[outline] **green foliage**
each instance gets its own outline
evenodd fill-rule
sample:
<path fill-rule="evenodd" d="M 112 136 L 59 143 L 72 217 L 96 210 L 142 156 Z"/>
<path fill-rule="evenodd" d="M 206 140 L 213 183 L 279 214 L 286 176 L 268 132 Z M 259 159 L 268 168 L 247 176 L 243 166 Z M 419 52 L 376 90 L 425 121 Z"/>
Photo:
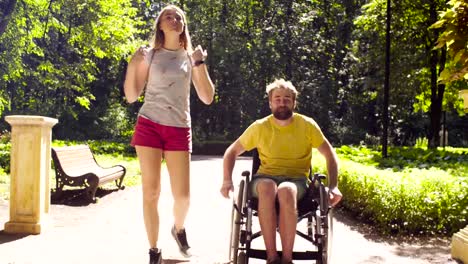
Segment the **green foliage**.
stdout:
<path fill-rule="evenodd" d="M 343 146 L 337 149 L 340 159 L 340 165 L 339 186 L 344 195 L 342 206 L 353 212 L 360 218 L 373 224 L 384 233 L 423 234 L 438 234 L 451 235 L 467 224 L 468 214 L 468 197 L 466 191 L 468 184 L 468 149 L 424 150 L 414 148 L 390 148 L 389 159 L 382 159 L 379 151 L 360 147 Z M 314 170 L 324 172 L 324 159 L 317 159 L 314 163 Z"/>
<path fill-rule="evenodd" d="M 449 7 L 445 11 L 441 12 L 439 21 L 435 22 L 430 28 L 435 29 L 442 29 L 444 30 L 438 39 L 435 49 L 447 48 L 448 56 L 449 54 L 449 62 L 445 69 L 440 73 L 439 80 L 442 83 L 448 83 L 459 80 L 468 80 L 468 52 L 467 48 L 468 44 L 468 1 L 464 0 L 452 0 L 448 2 Z"/>
<path fill-rule="evenodd" d="M 122 87 L 128 59 L 138 46 L 147 43 L 156 14 L 167 3 L 179 4 L 186 11 L 193 44 L 202 46 L 208 51 L 207 66 L 216 87 L 215 101 L 209 107 L 200 102 L 192 88 L 191 101 L 192 127 L 194 138 L 203 141 L 219 140 L 232 141 L 253 121 L 270 113 L 264 90 L 266 85 L 275 78 L 282 77 L 292 80 L 299 91 L 298 111 L 314 118 L 333 144 L 374 144 L 380 141 L 382 128 L 382 98 L 385 1 L 277 1 L 208 1 L 204 0 L 176 1 L 89 0 L 65 1 L 19 0 L 13 12 L 0 19 L 0 23 L 9 19 L 8 26 L 0 36 L 0 119 L 9 114 L 29 114 L 49 116 L 60 120 L 53 130 L 55 139 L 77 140 L 82 141 L 90 139 L 128 141 L 132 133 L 141 101 L 130 105 L 124 102 Z M 427 116 L 418 110 L 431 112 L 430 71 L 427 64 L 431 47 L 430 39 L 428 1 L 401 1 L 393 6 L 390 114 L 390 142 L 397 145 L 413 145 L 416 138 L 427 135 Z M 456 92 L 464 86 L 460 84 L 446 86 L 442 108 L 448 112 L 455 107 L 461 114 L 461 104 Z M 460 126 L 451 140 L 460 145 L 467 141 L 466 126 Z M 445 1 L 435 1 L 436 11 L 446 9 Z M 0 121 L 0 131 L 9 125 Z M 463 125 L 463 119 L 455 119 Z"/>
<path fill-rule="evenodd" d="M 0 37 L 0 80 L 0 106 L 1 114 L 35 114 L 56 117 L 60 121 L 56 128 L 60 135 L 62 130 L 69 132 L 70 122 L 79 122 L 87 112 L 100 113 L 121 100 L 119 84 L 126 58 L 141 41 L 130 36 L 139 34 L 138 26 L 143 23 L 136 16 L 138 10 L 131 0 L 119 1 L 95 0 L 65 1 L 35 1 L 29 0 L 18 3 L 5 32 Z M 11 105 L 5 104 L 10 101 Z"/>
<path fill-rule="evenodd" d="M 390 38 L 391 44 L 390 57 L 389 140 L 397 145 L 412 145 L 415 139 L 424 136 L 430 138 L 430 146 L 435 148 L 440 128 L 442 112 L 458 112 L 461 116 L 463 109 L 457 95 L 458 90 L 468 86 L 467 82 L 447 85 L 437 84 L 435 77 L 445 66 L 446 55 L 444 50 L 432 50 L 440 32 L 429 28 L 437 19 L 437 12 L 447 8 L 446 1 L 391 1 L 391 31 Z M 353 105 L 349 113 L 355 116 L 350 123 L 355 124 L 360 128 L 372 124 L 376 126 L 367 128 L 361 135 L 365 133 L 375 135 L 374 132 L 381 131 L 383 97 L 384 69 L 384 56 L 387 2 L 382 0 L 373 0 L 364 5 L 362 14 L 354 20 L 356 28 L 353 32 L 354 39 L 352 52 L 350 54 L 350 68 L 352 83 L 346 95 L 349 103 Z M 427 116 L 431 124 L 427 128 Z M 377 92 L 377 97 L 370 96 Z M 363 104 L 367 107 L 358 107 Z M 461 41 L 466 41 L 466 37 Z"/>
<path fill-rule="evenodd" d="M 423 149 L 427 149 L 428 145 L 429 145 L 428 140 L 427 138 L 417 138 L 416 141 L 415 146 L 413 147 Z"/>
<path fill-rule="evenodd" d="M 8 131 L 3 131 L 0 135 L 0 175 L 9 173 L 10 169 L 10 160 L 11 140 L 11 133 Z"/>

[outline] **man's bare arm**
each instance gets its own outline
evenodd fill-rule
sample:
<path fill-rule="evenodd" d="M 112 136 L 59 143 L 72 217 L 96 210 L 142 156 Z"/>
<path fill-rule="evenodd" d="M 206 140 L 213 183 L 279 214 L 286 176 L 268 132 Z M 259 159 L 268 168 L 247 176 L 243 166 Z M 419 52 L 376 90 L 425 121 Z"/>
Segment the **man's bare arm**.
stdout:
<path fill-rule="evenodd" d="M 238 138 L 236 141 L 229 146 L 225 152 L 223 159 L 223 183 L 221 188 L 221 192 L 224 197 L 229 198 L 229 191 L 233 190 L 232 178 L 232 174 L 235 163 L 237 156 L 241 155 L 245 150 L 241 143 L 240 142 Z"/>
<path fill-rule="evenodd" d="M 329 188 L 332 189 L 336 187 L 338 187 L 338 159 L 336 153 L 334 149 L 328 141 L 326 138 L 325 140 L 318 148 L 319 152 L 325 157 L 326 161 L 328 177 L 329 177 Z"/>
<path fill-rule="evenodd" d="M 318 149 L 321 154 L 325 157 L 327 166 L 327 170 L 329 179 L 329 197 L 331 206 L 334 206 L 338 204 L 342 198 L 342 194 L 338 187 L 338 159 L 336 153 L 334 149 L 329 142 L 325 139 L 324 143 L 321 144 Z"/>

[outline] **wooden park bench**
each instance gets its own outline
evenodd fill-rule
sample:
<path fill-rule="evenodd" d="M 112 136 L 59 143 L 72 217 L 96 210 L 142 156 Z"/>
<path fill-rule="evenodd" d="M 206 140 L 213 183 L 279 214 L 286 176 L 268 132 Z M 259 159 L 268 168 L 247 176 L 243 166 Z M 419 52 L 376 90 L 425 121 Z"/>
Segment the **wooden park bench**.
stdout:
<path fill-rule="evenodd" d="M 102 185 L 111 181 L 115 181 L 118 189 L 124 189 L 123 180 L 126 172 L 126 168 L 120 165 L 104 168 L 97 164 L 93 154 L 88 145 L 80 145 L 76 146 L 54 147 L 52 149 L 52 158 L 54 163 L 56 175 L 56 195 L 60 197 L 64 186 L 82 186 L 86 188 L 86 194 L 88 199 L 93 202 L 96 201 L 95 196 L 97 188 Z"/>

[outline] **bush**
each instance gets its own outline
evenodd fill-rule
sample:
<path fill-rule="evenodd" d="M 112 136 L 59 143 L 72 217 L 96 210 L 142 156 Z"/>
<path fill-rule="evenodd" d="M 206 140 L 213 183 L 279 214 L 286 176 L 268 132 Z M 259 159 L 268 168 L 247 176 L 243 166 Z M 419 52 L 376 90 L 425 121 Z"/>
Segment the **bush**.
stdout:
<path fill-rule="evenodd" d="M 344 196 L 341 206 L 352 212 L 361 219 L 371 222 L 384 233 L 425 234 L 443 234 L 450 235 L 462 228 L 468 223 L 468 172 L 468 158 L 466 149 L 450 149 L 446 151 L 421 151 L 408 148 L 392 148 L 388 159 L 382 159 L 377 151 L 364 148 L 355 148 L 344 146 L 338 149 L 340 160 L 339 187 Z M 314 158 L 314 171 L 324 172 L 325 165 L 323 159 Z"/>
<path fill-rule="evenodd" d="M 0 143 L 0 168 L 1 172 L 9 174 L 10 170 L 10 154 L 11 144 L 9 143 Z"/>

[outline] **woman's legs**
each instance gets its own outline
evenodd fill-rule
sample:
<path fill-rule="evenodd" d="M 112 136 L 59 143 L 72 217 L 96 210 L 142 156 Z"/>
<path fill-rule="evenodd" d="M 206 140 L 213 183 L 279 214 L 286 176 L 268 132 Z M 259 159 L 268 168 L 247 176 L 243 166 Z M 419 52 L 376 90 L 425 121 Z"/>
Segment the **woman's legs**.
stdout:
<path fill-rule="evenodd" d="M 173 215 L 174 213 L 174 223 L 177 230 L 178 231 L 184 228 L 184 223 L 189 209 L 190 201 L 190 153 L 187 151 L 165 151 L 164 154 L 168 170 L 170 177 L 171 188 L 174 200 Z"/>
<path fill-rule="evenodd" d="M 190 153 L 187 151 L 165 151 L 164 154 L 170 177 L 171 187 L 174 200 L 173 215 L 174 213 L 174 225 L 171 232 L 179 247 L 179 250 L 183 256 L 187 257 L 191 256 L 190 250 L 184 226 L 190 203 Z"/>
<path fill-rule="evenodd" d="M 162 153 L 161 149 L 139 146 L 135 146 L 137 154 L 140 164 L 140 168 L 142 176 L 143 207 L 144 221 L 150 248 L 156 248 L 158 239 L 159 229 L 159 225 L 158 202 L 160 195 L 161 188 L 160 183 Z"/>

